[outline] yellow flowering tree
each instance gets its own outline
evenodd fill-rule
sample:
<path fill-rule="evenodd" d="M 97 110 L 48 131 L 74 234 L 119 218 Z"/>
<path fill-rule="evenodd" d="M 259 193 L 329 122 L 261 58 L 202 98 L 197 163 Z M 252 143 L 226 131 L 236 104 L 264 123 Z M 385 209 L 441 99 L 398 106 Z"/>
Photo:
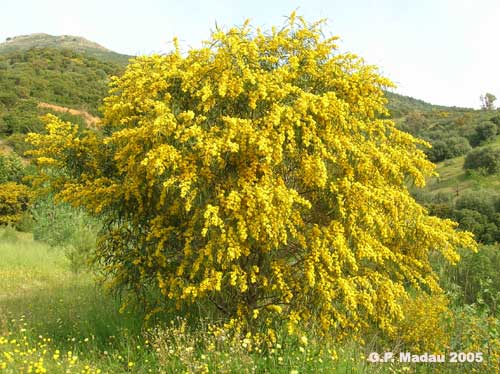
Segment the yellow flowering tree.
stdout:
<path fill-rule="evenodd" d="M 382 89 L 392 84 L 355 55 L 338 52 L 334 38 L 322 38 L 321 22 L 310 24 L 292 15 L 287 26 L 266 33 L 247 25 L 224 32 L 217 29 L 202 47 L 182 54 L 177 46 L 171 54 L 135 58 L 122 77 L 112 80 L 110 95 L 105 101 L 101 132 L 78 133 L 76 126 L 48 116 L 47 135 L 31 134 L 29 140 L 36 148 L 33 153 L 44 168 L 41 177 L 51 185 L 60 198 L 100 216 L 104 222 L 96 255 L 117 286 L 125 286 L 137 291 L 157 290 L 163 300 L 174 300 L 178 307 L 200 301 L 211 303 L 227 315 L 241 321 L 270 320 L 277 316 L 287 321 L 291 332 L 304 319 L 316 320 L 325 330 L 341 332 L 358 330 L 370 322 L 390 331 L 394 320 L 401 316 L 401 303 L 409 286 L 430 291 L 439 289 L 428 260 L 429 252 L 441 252 L 449 261 L 458 261 L 456 246 L 475 247 L 470 234 L 454 231 L 455 223 L 430 216 L 414 200 L 406 189 L 410 182 L 421 186 L 434 167 L 417 147 L 420 141 L 398 130 L 392 121 L 384 119 L 386 99 Z"/>

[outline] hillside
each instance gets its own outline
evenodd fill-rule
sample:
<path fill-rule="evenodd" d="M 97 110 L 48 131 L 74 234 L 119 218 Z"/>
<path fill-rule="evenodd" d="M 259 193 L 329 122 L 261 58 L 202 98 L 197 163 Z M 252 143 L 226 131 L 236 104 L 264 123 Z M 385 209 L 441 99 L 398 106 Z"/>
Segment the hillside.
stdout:
<path fill-rule="evenodd" d="M 8 38 L 4 43 L 0 43 L 0 55 L 7 54 L 13 52 L 19 52 L 26 51 L 33 48 L 46 48 L 65 49 L 91 57 L 109 63 L 125 66 L 131 56 L 120 54 L 110 50 L 94 42 L 88 40 L 82 37 L 68 35 L 54 36 L 43 33 L 35 33 L 37 34 L 24 35 Z"/>
<path fill-rule="evenodd" d="M 449 107 L 440 106 L 431 104 L 426 102 L 422 100 L 388 91 L 385 92 L 387 98 L 389 101 L 387 106 L 391 114 L 391 118 L 400 118 L 405 116 L 411 113 L 416 111 L 427 112 L 443 110 L 449 110 Z"/>
<path fill-rule="evenodd" d="M 500 192 L 500 172 L 488 173 L 485 169 L 469 170 L 464 170 L 464 162 L 467 156 L 460 156 L 436 164 L 438 176 L 429 178 L 426 186 L 423 190 L 417 189 L 413 190 L 414 197 L 429 210 L 432 214 L 440 217 L 453 219 L 459 223 L 459 229 L 470 231 L 474 233 L 479 243 L 486 244 L 492 244 L 500 242 Z M 495 154 L 500 154 L 500 134 L 482 145 L 475 148 L 475 152 L 482 151 L 493 156 L 491 160 L 499 165 L 500 161 Z"/>
<path fill-rule="evenodd" d="M 43 128 L 39 116 L 48 112 L 52 112 L 68 120 L 84 125 L 90 122 L 95 123 L 98 116 L 102 98 L 106 96 L 110 76 L 120 74 L 123 70 L 122 65 L 103 61 L 74 51 L 51 48 L 33 48 L 25 51 L 21 50 L 0 54 L 0 138 L 8 137 L 7 142 L 18 151 L 22 152 L 23 146 L 22 135 L 31 131 L 40 132 Z"/>
<path fill-rule="evenodd" d="M 467 154 L 471 149 L 491 141 L 500 131 L 500 110 L 477 110 L 465 108 L 437 106 L 412 98 L 392 93 L 386 93 L 389 100 L 388 107 L 392 117 L 400 129 L 426 141 L 431 144 L 432 148 L 425 148 L 425 152 L 431 161 L 438 162 Z"/>
<path fill-rule="evenodd" d="M 485 175 L 480 173 L 468 172 L 463 168 L 465 156 L 453 158 L 437 164 L 438 177 L 434 177 L 429 179 L 426 191 L 435 194 L 451 194 L 457 196 L 481 189 L 500 190 L 500 179 L 498 174 Z M 500 148 L 500 136 L 497 136 L 494 140 L 482 146 L 476 148 L 483 149 L 487 147 Z"/>

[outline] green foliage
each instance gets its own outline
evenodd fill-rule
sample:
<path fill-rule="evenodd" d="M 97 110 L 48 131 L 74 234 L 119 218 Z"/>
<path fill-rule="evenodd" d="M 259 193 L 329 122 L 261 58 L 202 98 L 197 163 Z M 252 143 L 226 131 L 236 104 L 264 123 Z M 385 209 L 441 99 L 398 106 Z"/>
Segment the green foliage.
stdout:
<path fill-rule="evenodd" d="M 26 152 L 32 148 L 29 143 L 25 142 L 26 134 L 18 133 L 13 133 L 13 134 L 6 138 L 5 142 L 13 149 L 13 151 L 19 155 L 24 156 Z M 38 122 L 38 117 L 37 120 Z"/>
<path fill-rule="evenodd" d="M 470 231 L 474 233 L 478 241 L 482 243 L 491 244 L 500 241 L 500 222 L 497 215 L 500 211 L 498 195 L 490 191 L 480 190 L 478 191 L 470 191 L 457 198 L 452 216 L 460 225 L 460 229 Z"/>
<path fill-rule="evenodd" d="M 497 133 L 497 125 L 490 121 L 483 121 L 475 128 L 475 132 L 473 134 L 469 139 L 471 145 L 475 147 L 485 143 L 493 138 Z"/>
<path fill-rule="evenodd" d="M 485 215 L 475 210 L 469 209 L 459 209 L 454 211 L 454 219 L 459 222 L 461 229 L 475 233 L 476 240 L 483 243 L 492 243 L 496 241 L 500 235 L 499 229 L 495 223 L 489 221 L 488 216 Z"/>
<path fill-rule="evenodd" d="M 33 227 L 33 231 L 34 239 L 55 247 L 63 247 L 67 257 L 70 261 L 71 268 L 76 273 L 87 266 L 91 258 L 96 245 L 96 236 L 99 229 L 99 224 L 93 219 L 87 216 L 83 211 L 73 208 L 68 204 L 64 203 L 56 204 L 51 196 L 38 199 L 33 205 L 31 212 L 34 220 Z"/>
<path fill-rule="evenodd" d="M 429 210 L 430 214 L 443 218 L 452 219 L 459 223 L 459 229 L 461 230 L 473 232 L 477 241 L 484 244 L 492 244 L 500 242 L 500 197 L 495 191 L 483 189 L 477 190 L 468 190 L 462 193 L 458 197 L 454 194 L 446 192 L 440 192 L 436 194 L 422 193 L 414 196 Z"/>
<path fill-rule="evenodd" d="M 460 156 L 468 153 L 472 147 L 476 147 L 492 140 L 499 130 L 496 122 L 500 122 L 500 115 L 493 116 L 491 111 L 476 110 L 452 107 L 440 107 L 420 102 L 413 99 L 404 101 L 393 94 L 387 94 L 390 100 L 388 105 L 391 111 L 391 116 L 395 118 L 400 129 L 431 143 L 432 148 L 424 150 L 431 161 L 438 162 Z"/>
<path fill-rule="evenodd" d="M 432 148 L 426 151 L 426 153 L 431 161 L 435 162 L 439 162 L 448 159 L 460 156 L 468 153 L 472 149 L 467 139 L 463 137 L 457 136 L 447 137 L 443 136 L 443 140 L 437 140 L 432 143 Z"/>
<path fill-rule="evenodd" d="M 400 118 L 413 113 L 426 112 L 434 110 L 445 110 L 449 109 L 446 107 L 434 105 L 421 100 L 387 91 L 386 92 L 386 96 L 389 100 L 387 107 L 389 110 L 392 118 Z"/>
<path fill-rule="evenodd" d="M 91 114 L 96 116 L 103 97 L 105 96 L 110 76 L 120 73 L 122 68 L 118 65 L 101 61 L 72 51 L 46 48 L 36 48 L 29 50 L 0 54 L 0 136 L 4 137 L 31 132 L 43 132 L 43 125 L 38 116 L 48 112 L 56 113 L 52 110 L 38 107 L 40 102 L 54 104 L 69 108 L 84 110 Z M 83 126 L 84 122 L 81 117 L 62 112 L 56 112 L 60 117 Z"/>
<path fill-rule="evenodd" d="M 500 131 L 500 115 L 495 115 L 495 116 L 490 118 L 490 121 L 496 125 L 497 125 L 497 135 Z"/>
<path fill-rule="evenodd" d="M 21 159 L 17 154 L 13 153 L 4 154 L 0 153 L 0 184 L 8 182 L 12 182 L 21 183 L 23 178 L 26 174 L 26 172 Z"/>
<path fill-rule="evenodd" d="M 453 282 L 461 287 L 462 292 L 460 295 L 465 303 L 470 304 L 475 303 L 480 306 L 483 305 L 489 308 L 496 313 L 498 310 L 499 305 L 497 305 L 499 298 L 497 294 L 500 290 L 500 273 L 498 270 L 500 267 L 500 248 L 496 245 L 482 245 L 477 253 L 469 253 L 463 252 L 461 262 L 454 268 L 450 268 L 450 277 Z"/>
<path fill-rule="evenodd" d="M 463 168 L 466 170 L 477 170 L 488 175 L 494 174 L 500 172 L 500 148 L 492 147 L 490 146 L 476 149 L 467 154 L 464 163 Z"/>
<path fill-rule="evenodd" d="M 468 191 L 459 197 L 458 198 L 455 203 L 455 209 L 469 209 L 474 210 L 488 217 L 492 217 L 492 216 L 495 211 L 496 202 L 498 201 L 498 195 L 491 191 L 481 190 L 476 191 Z"/>

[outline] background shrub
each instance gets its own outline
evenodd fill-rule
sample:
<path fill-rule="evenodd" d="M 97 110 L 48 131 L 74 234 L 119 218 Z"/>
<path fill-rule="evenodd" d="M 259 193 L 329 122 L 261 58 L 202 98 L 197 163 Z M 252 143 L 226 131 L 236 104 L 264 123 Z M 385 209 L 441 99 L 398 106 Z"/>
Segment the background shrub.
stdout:
<path fill-rule="evenodd" d="M 15 225 L 22 218 L 23 212 L 27 210 L 30 196 L 29 190 L 27 186 L 14 182 L 0 183 L 0 225 L 4 225 L 8 224 Z"/>
<path fill-rule="evenodd" d="M 96 237 L 99 230 L 99 226 L 98 222 L 87 215 L 80 209 L 73 208 L 68 203 L 55 203 L 52 196 L 47 196 L 37 200 L 33 205 L 31 211 L 33 218 L 33 231 L 34 239 L 48 244 L 54 247 L 62 248 L 70 262 L 71 269 L 75 272 L 82 270 L 88 265 L 96 246 Z"/>
<path fill-rule="evenodd" d="M 484 143 L 492 139 L 497 133 L 497 125 L 490 121 L 484 121 L 477 125 L 473 134 L 469 137 L 469 141 L 472 146 L 475 147 Z"/>
<path fill-rule="evenodd" d="M 17 154 L 13 153 L 0 153 L 0 183 L 12 182 L 21 183 L 23 178 L 26 173 L 25 166 L 24 168 L 21 158 Z"/>
<path fill-rule="evenodd" d="M 465 159 L 463 167 L 466 170 L 479 170 L 483 172 L 488 175 L 498 173 L 500 170 L 500 149 L 492 147 L 485 147 L 483 148 L 475 149 L 468 153 Z"/>

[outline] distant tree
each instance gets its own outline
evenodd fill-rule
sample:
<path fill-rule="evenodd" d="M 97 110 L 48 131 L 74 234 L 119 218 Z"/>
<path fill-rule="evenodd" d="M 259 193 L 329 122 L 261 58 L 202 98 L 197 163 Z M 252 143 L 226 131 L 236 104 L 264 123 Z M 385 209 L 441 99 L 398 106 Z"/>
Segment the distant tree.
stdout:
<path fill-rule="evenodd" d="M 498 198 L 492 191 L 486 190 L 479 190 L 477 191 L 469 191 L 465 193 L 456 200 L 455 205 L 455 210 L 460 210 L 467 209 L 476 211 L 487 217 L 493 217 L 495 213 L 495 208 L 496 202 Z"/>
<path fill-rule="evenodd" d="M 452 136 L 454 137 L 449 137 L 443 140 L 439 140 L 432 142 L 432 148 L 426 151 L 429 159 L 434 162 L 439 162 L 451 158 L 457 157 L 468 153 L 472 149 L 467 139 L 463 137 L 457 136 Z"/>
<path fill-rule="evenodd" d="M 496 99 L 496 98 L 493 94 L 489 93 L 484 94 L 486 95 L 481 95 L 480 98 L 482 105 L 481 103 L 481 108 L 485 110 L 493 110 L 494 108 L 494 102 Z"/>
<path fill-rule="evenodd" d="M 497 132 L 497 125 L 490 121 L 483 121 L 476 127 L 475 132 L 471 134 L 469 138 L 470 144 L 474 147 L 480 145 L 484 143 L 495 136 Z"/>
<path fill-rule="evenodd" d="M 445 142 L 440 140 L 439 140 L 432 143 L 432 148 L 428 149 L 426 153 L 430 161 L 435 162 L 439 162 L 445 160 L 447 157 L 447 146 Z"/>
<path fill-rule="evenodd" d="M 491 118 L 490 117 L 490 121 L 496 125 L 497 127 L 497 134 L 499 134 L 500 132 L 500 115 L 497 115 L 495 116 Z"/>
<path fill-rule="evenodd" d="M 476 149 L 467 154 L 464 163 L 463 168 L 466 170 L 483 170 L 486 174 L 490 175 L 496 173 L 500 171 L 500 150 L 490 147 L 486 147 L 484 148 Z"/>

